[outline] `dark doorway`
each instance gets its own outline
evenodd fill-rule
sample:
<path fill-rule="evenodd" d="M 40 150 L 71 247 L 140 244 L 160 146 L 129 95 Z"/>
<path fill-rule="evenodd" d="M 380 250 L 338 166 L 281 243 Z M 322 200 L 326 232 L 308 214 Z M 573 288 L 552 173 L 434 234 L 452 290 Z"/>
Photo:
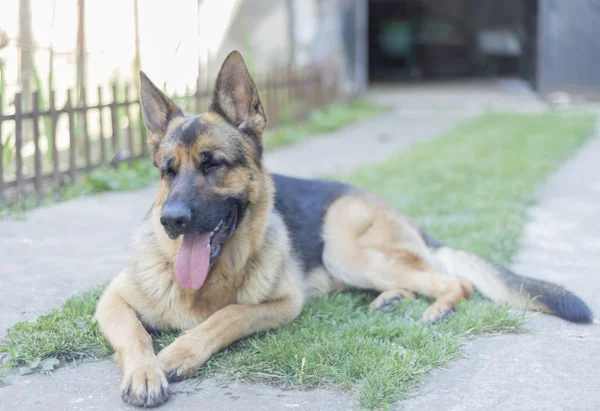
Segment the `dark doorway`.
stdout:
<path fill-rule="evenodd" d="M 368 21 L 369 77 L 371 81 L 392 81 L 399 80 L 503 76 L 524 78 L 533 83 L 535 74 L 535 45 L 536 35 L 535 0 L 506 0 L 501 2 L 493 0 L 370 0 Z"/>

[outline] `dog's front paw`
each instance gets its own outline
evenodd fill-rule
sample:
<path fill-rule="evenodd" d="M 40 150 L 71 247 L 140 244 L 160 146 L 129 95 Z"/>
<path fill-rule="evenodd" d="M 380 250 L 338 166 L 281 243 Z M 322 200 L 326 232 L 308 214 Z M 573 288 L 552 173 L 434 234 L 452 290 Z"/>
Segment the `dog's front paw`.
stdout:
<path fill-rule="evenodd" d="M 205 345 L 202 340 L 188 339 L 185 335 L 180 337 L 159 352 L 158 358 L 161 363 L 169 381 L 178 381 L 189 376 L 206 362 L 210 357 L 212 353 Z"/>
<path fill-rule="evenodd" d="M 121 393 L 123 401 L 136 406 L 145 407 L 154 407 L 162 404 L 167 401 L 170 396 L 170 392 L 167 380 L 164 372 L 157 361 L 150 364 L 141 364 L 126 372 L 121 387 Z"/>

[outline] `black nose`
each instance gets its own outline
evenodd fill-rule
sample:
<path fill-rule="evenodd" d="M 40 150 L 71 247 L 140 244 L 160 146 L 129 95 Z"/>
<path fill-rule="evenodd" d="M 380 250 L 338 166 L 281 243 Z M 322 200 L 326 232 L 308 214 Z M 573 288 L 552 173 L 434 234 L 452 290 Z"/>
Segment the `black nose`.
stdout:
<path fill-rule="evenodd" d="M 190 223 L 191 219 L 191 210 L 183 203 L 175 202 L 177 203 L 166 203 L 162 209 L 160 221 L 163 226 L 168 230 L 174 233 L 182 233 Z"/>

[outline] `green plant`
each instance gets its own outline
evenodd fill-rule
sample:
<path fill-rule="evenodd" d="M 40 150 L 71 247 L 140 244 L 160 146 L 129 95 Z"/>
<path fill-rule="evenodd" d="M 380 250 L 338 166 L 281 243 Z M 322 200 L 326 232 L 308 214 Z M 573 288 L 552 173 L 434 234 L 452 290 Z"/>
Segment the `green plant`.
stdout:
<path fill-rule="evenodd" d="M 502 305 L 492 304 L 478 296 L 460 303 L 456 314 L 434 325 L 422 323 L 420 316 L 431 302 L 428 298 L 402 302 L 390 312 L 368 312 L 368 304 L 377 294 L 366 292 L 333 293 L 309 302 L 298 319 L 284 327 L 240 340 L 211 358 L 199 372 L 198 376 L 276 384 L 281 386 L 326 387 L 347 391 L 358 397 L 361 406 L 370 409 L 389 408 L 394 402 L 406 397 L 432 368 L 446 366 L 461 355 L 461 345 L 468 339 L 480 334 L 521 331 L 525 316 Z M 351 175 L 337 178 L 378 193 L 393 206 L 414 218 L 433 235 L 448 244 L 477 253 L 506 265 L 516 249 L 527 215 L 527 209 L 534 201 L 534 188 L 595 132 L 595 116 L 491 114 L 468 122 L 432 141 L 416 145 L 379 164 L 364 166 Z M 70 299 L 66 304 L 33 322 L 18 323 L 9 330 L 7 336 L 0 344 L 0 352 L 9 353 L 7 362 L 16 367 L 30 367 L 49 358 L 63 361 L 110 354 L 112 350 L 98 333 L 92 317 L 102 287 L 96 287 Z M 176 338 L 178 333 L 166 332 L 154 339 L 155 349 L 160 350 Z M 106 182 L 101 179 L 95 186 L 106 187 Z"/>

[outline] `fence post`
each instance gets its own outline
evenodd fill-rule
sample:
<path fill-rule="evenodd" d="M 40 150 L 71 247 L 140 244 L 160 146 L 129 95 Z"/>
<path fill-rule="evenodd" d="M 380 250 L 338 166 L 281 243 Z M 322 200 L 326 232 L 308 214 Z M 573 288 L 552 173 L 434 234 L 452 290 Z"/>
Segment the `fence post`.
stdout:
<path fill-rule="evenodd" d="M 42 190 L 41 179 L 42 175 L 41 152 L 39 144 L 40 131 L 39 128 L 39 92 L 35 91 L 32 95 L 32 104 L 33 102 L 32 111 L 33 132 L 34 152 L 34 184 L 38 200 L 42 197 Z"/>
<path fill-rule="evenodd" d="M 133 134 L 133 130 L 130 112 L 130 104 L 129 99 L 130 89 L 130 85 L 126 84 L 124 89 L 125 95 L 124 106 L 126 114 L 127 122 L 127 135 L 128 139 L 129 159 L 131 162 L 135 157 L 135 151 Z"/>
<path fill-rule="evenodd" d="M 291 65 L 286 66 L 286 79 L 287 99 L 287 103 L 291 110 L 295 102 L 295 79 L 293 75 L 293 69 Z"/>
<path fill-rule="evenodd" d="M 97 90 L 98 96 L 99 124 L 98 122 L 100 149 L 100 164 L 104 165 L 106 162 L 106 151 L 104 135 L 103 122 L 103 109 L 102 86 L 98 86 Z"/>
<path fill-rule="evenodd" d="M 263 80 L 264 88 L 266 95 L 266 110 L 267 122 L 272 126 L 276 126 L 277 124 L 276 120 L 274 116 L 274 105 L 272 93 L 272 76 L 270 72 L 267 72 L 263 77 L 262 75 Z"/>
<path fill-rule="evenodd" d="M 197 114 L 201 113 L 202 109 L 201 104 L 201 80 L 199 75 L 196 80 L 196 84 L 195 101 L 195 114 Z"/>
<path fill-rule="evenodd" d="M 311 76 L 313 79 L 311 82 L 315 84 L 314 91 L 315 96 L 314 97 L 318 106 L 322 108 L 326 106 L 329 101 L 330 93 L 323 81 L 322 75 L 322 71 L 318 69 L 313 69 L 315 70 L 311 70 Z"/>
<path fill-rule="evenodd" d="M 88 172 L 92 169 L 91 158 L 91 149 L 90 138 L 88 130 L 87 117 L 87 103 L 86 88 L 82 87 L 80 92 L 81 94 L 81 99 L 82 107 L 80 107 L 81 111 L 81 115 L 84 138 L 85 162 L 86 171 Z"/>
<path fill-rule="evenodd" d="M 272 95 L 273 109 L 273 116 L 275 121 L 278 126 L 281 126 L 280 110 L 279 103 L 279 98 L 281 93 L 280 84 L 281 77 L 280 74 L 281 73 L 280 69 L 276 67 L 271 73 Z"/>
<path fill-rule="evenodd" d="M 3 151 L 2 132 L 3 114 L 3 101 L 4 96 L 0 92 L 0 202 L 3 202 L 5 198 L 4 193 L 4 167 L 3 160 L 4 156 Z"/>
<path fill-rule="evenodd" d="M 50 137 L 52 154 L 53 170 L 53 178 L 56 184 L 56 189 L 58 194 L 60 182 L 60 171 L 59 166 L 60 162 L 59 157 L 56 138 L 56 132 L 58 120 L 58 114 L 56 113 L 55 100 L 55 91 L 51 89 L 49 97 L 49 114 L 51 117 L 51 124 Z"/>
<path fill-rule="evenodd" d="M 117 84 L 115 83 L 112 87 L 112 101 L 110 104 L 111 117 L 112 135 L 113 156 L 117 155 L 119 151 L 119 123 L 118 118 L 117 95 Z"/>
<path fill-rule="evenodd" d="M 16 175 L 15 184 L 17 195 L 18 197 L 20 195 L 22 179 L 22 170 L 23 166 L 22 161 L 23 126 L 22 119 L 22 97 L 21 93 L 17 93 L 14 100 L 15 110 L 14 121 L 15 119 L 15 147 Z"/>
<path fill-rule="evenodd" d="M 69 140 L 70 141 L 69 148 L 69 169 L 70 183 L 73 184 L 75 180 L 76 174 L 76 145 L 75 130 L 74 111 L 72 101 L 72 89 L 68 89 L 67 92 L 66 108 L 68 116 Z"/>
<path fill-rule="evenodd" d="M 149 148 L 147 138 L 147 132 L 143 118 L 141 104 L 138 99 L 138 109 L 139 107 L 138 116 L 138 125 L 140 133 L 141 146 L 142 152 L 142 157 L 147 158 L 149 154 Z"/>
<path fill-rule="evenodd" d="M 274 110 L 274 114 L 276 122 L 280 126 L 282 125 L 281 116 L 281 100 L 283 87 L 282 86 L 282 66 L 278 66 L 274 68 L 273 75 L 273 92 Z"/>
<path fill-rule="evenodd" d="M 193 112 L 191 104 L 189 104 L 190 95 L 190 90 L 188 85 L 186 83 L 185 90 L 184 99 L 182 108 L 184 112 L 189 112 L 193 114 L 198 114 L 200 113 L 195 113 Z"/>

